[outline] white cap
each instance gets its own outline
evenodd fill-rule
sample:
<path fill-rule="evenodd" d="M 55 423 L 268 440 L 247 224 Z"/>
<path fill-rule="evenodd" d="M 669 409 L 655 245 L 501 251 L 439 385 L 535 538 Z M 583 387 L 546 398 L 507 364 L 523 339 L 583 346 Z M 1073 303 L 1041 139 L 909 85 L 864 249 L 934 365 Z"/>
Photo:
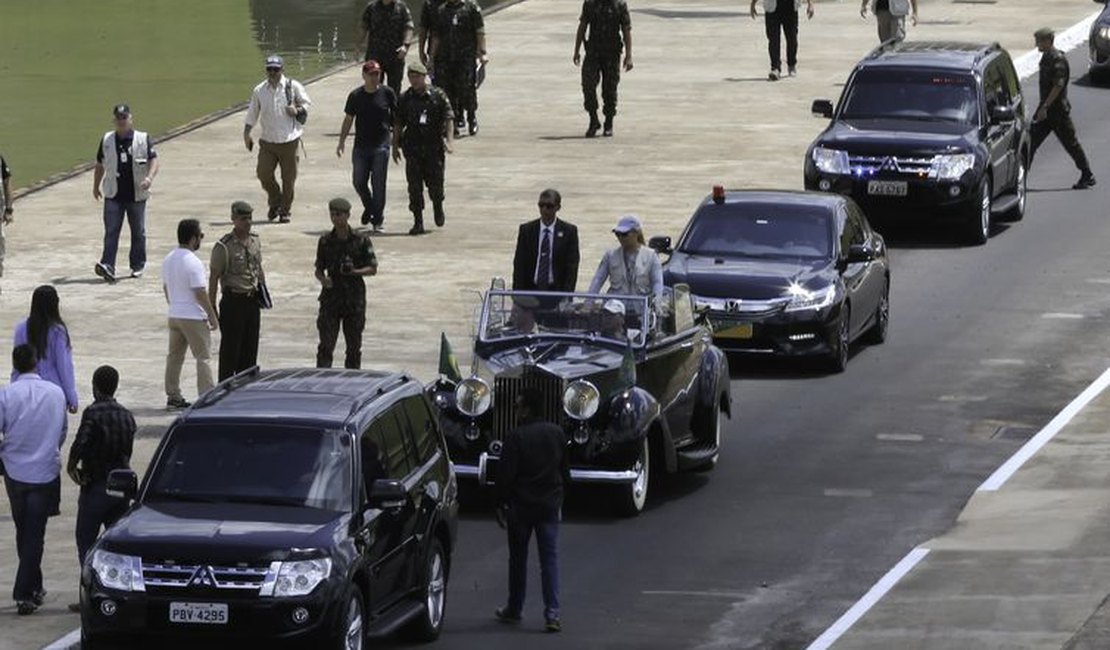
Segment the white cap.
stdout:
<path fill-rule="evenodd" d="M 603 310 L 615 314 L 623 316 L 626 312 L 625 306 L 622 301 L 615 299 L 608 299 L 603 305 Z"/>
<path fill-rule="evenodd" d="M 639 231 L 642 230 L 642 225 L 640 219 L 635 215 L 628 214 L 621 217 L 618 221 L 616 227 L 614 227 L 613 232 L 623 234 L 635 230 Z"/>

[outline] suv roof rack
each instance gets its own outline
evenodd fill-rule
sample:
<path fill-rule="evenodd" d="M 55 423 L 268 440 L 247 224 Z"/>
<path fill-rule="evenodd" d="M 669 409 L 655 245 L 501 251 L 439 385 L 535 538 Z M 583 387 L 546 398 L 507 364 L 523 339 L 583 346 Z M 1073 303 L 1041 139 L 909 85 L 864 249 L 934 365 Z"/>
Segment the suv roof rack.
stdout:
<path fill-rule="evenodd" d="M 974 53 L 973 64 L 977 64 L 985 57 L 1001 49 L 1000 42 L 977 43 L 954 41 L 902 41 L 888 40 L 879 45 L 865 56 L 863 60 L 874 60 L 893 52 L 917 53 L 932 52 L 951 52 Z"/>
<path fill-rule="evenodd" d="M 387 377 L 378 383 L 365 393 L 356 398 L 349 411 L 348 417 L 352 416 L 368 404 L 382 395 L 395 389 L 411 381 L 411 377 L 406 374 L 400 374 L 391 378 Z M 392 378 L 392 382 L 388 381 Z"/>
<path fill-rule="evenodd" d="M 353 391 L 342 396 L 353 401 L 349 414 L 352 415 L 378 397 L 413 380 L 409 375 L 402 373 L 390 373 L 378 376 L 361 390 Z M 215 405 L 239 389 L 258 380 L 261 375 L 261 369 L 257 365 L 225 380 L 216 385 L 195 402 L 191 409 L 201 409 Z M 278 382 L 286 382 L 280 388 L 296 391 L 297 386 L 290 386 L 288 381 L 296 377 L 276 377 Z M 319 374 L 313 371 L 313 376 L 301 377 L 302 381 L 309 382 Z"/>
<path fill-rule="evenodd" d="M 203 395 L 194 403 L 192 408 L 196 409 L 208 407 L 216 403 L 225 397 L 233 391 L 257 379 L 261 371 L 259 366 L 255 365 L 230 377 L 219 383 Z"/>

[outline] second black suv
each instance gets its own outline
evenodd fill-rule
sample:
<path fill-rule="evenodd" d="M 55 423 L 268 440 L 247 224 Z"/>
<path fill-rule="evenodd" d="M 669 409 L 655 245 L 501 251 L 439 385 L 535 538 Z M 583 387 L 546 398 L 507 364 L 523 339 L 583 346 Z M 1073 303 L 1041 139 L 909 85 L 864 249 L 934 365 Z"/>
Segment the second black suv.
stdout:
<path fill-rule="evenodd" d="M 1009 54 L 998 45 L 943 42 L 904 42 L 880 46 L 861 61 L 852 72 L 835 110 L 830 100 L 814 101 L 813 113 L 833 120 L 808 149 L 805 162 L 805 187 L 812 190 L 833 191 L 852 196 L 873 218 L 887 214 L 923 213 L 929 216 L 955 216 L 963 221 L 971 244 L 986 243 L 994 215 L 1020 221 L 1025 211 L 1027 172 L 1030 160 L 1030 139 L 1021 85 Z"/>
<path fill-rule="evenodd" d="M 135 473 L 120 469 L 109 476 L 108 491 L 137 498 L 128 513 L 99 539 L 86 560 L 81 579 L 82 648 L 115 648 L 140 639 L 144 648 L 179 639 L 194 647 L 213 641 L 237 641 L 242 648 L 288 644 L 302 648 L 361 649 L 368 634 L 384 634 L 403 628 L 419 641 L 436 639 L 442 627 L 451 554 L 457 529 L 457 486 L 437 421 L 420 383 L 404 375 L 346 370 L 280 370 L 263 372 L 253 369 L 221 383 L 176 420 L 160 443 L 140 488 Z"/>

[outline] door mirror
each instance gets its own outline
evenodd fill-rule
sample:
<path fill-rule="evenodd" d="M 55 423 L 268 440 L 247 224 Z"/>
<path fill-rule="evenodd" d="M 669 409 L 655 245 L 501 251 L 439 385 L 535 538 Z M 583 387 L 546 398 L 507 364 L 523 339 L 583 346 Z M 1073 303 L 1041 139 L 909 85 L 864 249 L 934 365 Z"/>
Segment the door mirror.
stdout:
<path fill-rule="evenodd" d="M 998 125 L 1011 123 L 1015 121 L 1015 114 L 1014 110 L 1011 106 L 999 105 L 991 107 L 990 116 L 990 121 L 992 125 Z"/>
<path fill-rule="evenodd" d="M 811 111 L 812 115 L 832 119 L 834 110 L 832 101 L 827 99 L 819 99 L 813 101 Z"/>
<path fill-rule="evenodd" d="M 860 244 L 852 244 L 849 248 L 846 260 L 846 264 L 861 263 L 866 263 L 874 260 L 874 253 L 870 247 Z"/>
<path fill-rule="evenodd" d="M 130 500 L 137 495 L 138 480 L 135 472 L 128 469 L 118 469 L 110 472 L 107 479 L 105 491 L 107 495 Z"/>
<path fill-rule="evenodd" d="M 661 254 L 670 254 L 672 251 L 672 241 L 670 237 L 664 236 L 655 236 L 650 238 L 648 245 L 650 248 Z"/>
<path fill-rule="evenodd" d="M 378 479 L 372 484 L 368 498 L 368 507 L 384 510 L 399 509 L 407 505 L 409 497 L 407 489 L 402 481 L 394 479 Z"/>

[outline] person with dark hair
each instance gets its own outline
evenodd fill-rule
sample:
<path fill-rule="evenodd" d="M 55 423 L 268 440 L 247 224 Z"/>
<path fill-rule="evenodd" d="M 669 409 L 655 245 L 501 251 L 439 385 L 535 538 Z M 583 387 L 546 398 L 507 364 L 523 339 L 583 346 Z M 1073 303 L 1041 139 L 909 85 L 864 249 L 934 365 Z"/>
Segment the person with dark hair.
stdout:
<path fill-rule="evenodd" d="M 382 79 L 396 94 L 400 93 L 405 60 L 411 44 L 414 30 L 414 25 L 411 12 L 404 0 L 371 0 L 364 9 L 361 18 L 362 43 L 364 47 L 364 61 L 374 60 L 380 63 L 382 71 Z"/>
<path fill-rule="evenodd" d="M 107 529 L 126 511 L 127 501 L 121 498 L 110 496 L 106 493 L 107 476 L 112 470 L 129 468 L 135 434 L 137 427 L 131 412 L 116 401 L 114 396 L 119 383 L 119 373 L 113 366 L 105 365 L 97 368 L 92 379 L 94 402 L 85 409 L 69 454 L 66 473 L 80 486 L 75 534 L 79 565 L 83 565 L 88 551 L 99 535 L 102 528 Z M 70 605 L 71 611 L 81 611 L 78 605 Z"/>
<path fill-rule="evenodd" d="M 333 228 L 319 238 L 315 263 L 315 276 L 321 287 L 317 325 L 319 340 L 316 362 L 316 368 L 330 368 L 339 333 L 342 328 L 346 347 L 344 367 L 348 369 L 361 368 L 362 337 L 366 319 L 366 284 L 364 278 L 376 275 L 378 264 L 371 240 L 366 234 L 352 230 L 349 223 L 351 203 L 340 196 L 328 202 L 329 215 Z"/>
<path fill-rule="evenodd" d="M 245 201 L 235 201 L 231 207 L 232 230 L 217 241 L 211 253 L 208 295 L 210 303 L 219 306 L 217 312 L 220 322 L 221 337 L 219 351 L 218 380 L 222 381 L 257 364 L 261 318 L 260 288 L 266 283 L 262 262 L 262 246 L 258 234 L 252 231 L 253 207 Z M 222 297 L 217 304 L 217 290 L 222 289 Z"/>
<path fill-rule="evenodd" d="M 530 290 L 573 292 L 576 286 L 580 257 L 577 227 L 566 221 L 557 219 L 557 214 L 561 207 L 561 195 L 556 189 L 545 189 L 540 195 L 538 200 L 539 218 L 520 225 L 514 255 L 512 288 L 519 291 Z"/>
<path fill-rule="evenodd" d="M 663 286 L 661 262 L 656 252 L 645 245 L 642 222 L 636 215 L 625 215 L 620 218 L 613 231 L 619 243 L 618 247 L 608 250 L 602 257 L 589 288 L 588 293 L 599 293 L 608 280 L 610 293 L 624 295 L 643 295 L 654 296 L 658 299 L 663 294 Z"/>
<path fill-rule="evenodd" d="M 12 341 L 15 346 L 29 344 L 36 353 L 36 372 L 42 378 L 59 386 L 65 394 L 69 413 L 76 413 L 79 405 L 75 381 L 75 376 L 70 337 L 65 323 L 60 316 L 59 297 L 54 287 L 49 285 L 41 285 L 33 291 L 29 317 L 16 325 Z M 19 375 L 18 371 L 13 370 L 12 377 L 13 382 Z"/>
<path fill-rule="evenodd" d="M 544 393 L 535 387 L 528 387 L 519 392 L 514 404 L 519 424 L 505 439 L 496 483 L 501 507 L 507 509 L 507 527 L 509 550 L 509 595 L 507 605 L 495 611 L 496 619 L 508 623 L 518 623 L 522 617 L 527 581 L 527 558 L 531 535 L 535 533 L 540 560 L 544 605 L 545 629 L 549 632 L 561 632 L 557 540 L 565 486 L 569 481 L 569 461 L 564 433 L 557 425 L 543 420 Z"/>
<path fill-rule="evenodd" d="M 195 253 L 199 249 L 204 235 L 197 219 L 184 219 L 179 222 L 177 230 L 178 247 L 165 258 L 162 268 L 163 288 L 168 307 L 169 347 L 165 372 L 165 387 L 168 409 L 178 409 L 190 406 L 181 393 L 180 377 L 187 347 L 196 360 L 198 395 L 202 395 L 214 385 L 211 367 L 211 332 L 219 327 L 217 316 L 208 295 L 204 266 Z"/>
<path fill-rule="evenodd" d="M 17 379 L 0 391 L 0 461 L 5 471 L 4 481 L 16 534 L 15 545 L 19 563 L 12 592 L 19 616 L 31 614 L 44 603 L 45 595 L 41 565 L 48 517 L 57 511 L 60 494 L 59 481 L 61 466 L 60 450 L 67 431 L 66 399 L 62 389 L 35 373 L 37 354 L 29 343 L 15 346 L 12 355 L 13 366 Z"/>

